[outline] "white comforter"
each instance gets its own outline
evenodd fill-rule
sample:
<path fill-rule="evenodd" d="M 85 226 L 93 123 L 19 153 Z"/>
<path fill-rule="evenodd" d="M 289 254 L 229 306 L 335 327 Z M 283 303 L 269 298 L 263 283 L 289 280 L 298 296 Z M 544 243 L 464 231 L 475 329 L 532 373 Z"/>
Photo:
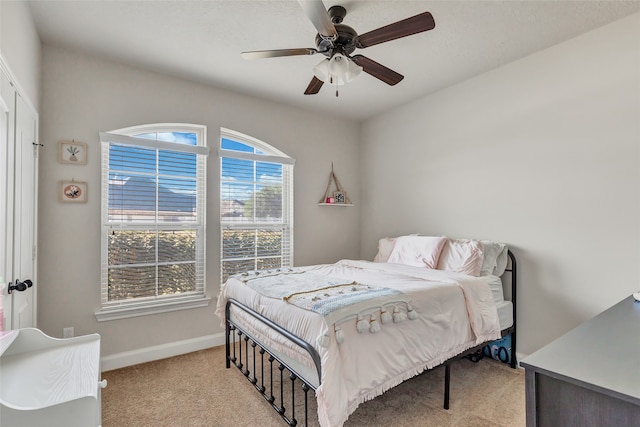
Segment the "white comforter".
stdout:
<path fill-rule="evenodd" d="M 411 305 L 418 315 L 417 319 L 382 325 L 378 333 L 357 333 L 355 320 L 340 325 L 345 339 L 340 345 L 335 339 L 334 325 L 327 325 L 325 319 L 316 313 L 292 305 L 280 299 L 266 297 L 256 292 L 239 280 L 232 278 L 222 287 L 216 310 L 224 326 L 225 306 L 228 299 L 233 298 L 253 309 L 316 347 L 321 357 L 322 374 L 321 383 L 316 392 L 319 422 L 322 427 L 340 427 L 359 404 L 380 395 L 391 388 L 427 369 L 434 367 L 465 350 L 483 342 L 499 338 L 500 330 L 497 312 L 490 288 L 483 278 L 456 273 L 395 264 L 345 260 L 334 264 L 302 267 L 306 270 L 369 285 L 397 289 L 411 297 Z M 295 359 L 304 359 L 304 363 L 309 366 L 308 358 L 276 334 L 268 332 L 257 323 L 247 320 L 256 330 L 261 329 L 265 339 L 277 349 Z M 330 336 L 328 346 L 324 347 L 316 344 L 322 335 Z"/>

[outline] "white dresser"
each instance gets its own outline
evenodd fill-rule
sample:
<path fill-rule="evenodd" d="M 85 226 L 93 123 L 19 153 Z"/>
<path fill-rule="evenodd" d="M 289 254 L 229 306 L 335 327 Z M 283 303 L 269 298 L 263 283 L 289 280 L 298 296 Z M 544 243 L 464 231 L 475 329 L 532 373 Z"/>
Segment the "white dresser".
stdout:
<path fill-rule="evenodd" d="M 32 426 L 71 427 L 101 426 L 101 388 L 106 387 L 106 381 L 100 381 L 100 335 L 94 334 L 64 339 L 52 338 L 35 328 L 28 328 L 11 331 L 0 332 L 0 425 L 4 427 L 28 427 Z"/>

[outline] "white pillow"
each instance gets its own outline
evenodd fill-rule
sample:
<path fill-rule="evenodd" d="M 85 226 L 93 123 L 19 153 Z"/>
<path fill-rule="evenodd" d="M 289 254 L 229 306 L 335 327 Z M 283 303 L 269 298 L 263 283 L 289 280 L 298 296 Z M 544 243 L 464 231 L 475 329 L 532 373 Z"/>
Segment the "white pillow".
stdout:
<path fill-rule="evenodd" d="M 378 252 L 374 259 L 374 262 L 382 263 L 386 263 L 393 249 L 395 241 L 395 238 L 386 237 L 379 240 L 378 248 Z"/>
<path fill-rule="evenodd" d="M 504 272 L 507 266 L 508 259 L 507 248 L 506 244 L 485 240 L 481 241 L 484 257 L 480 274 L 482 276 L 494 275 L 501 276 Z"/>
<path fill-rule="evenodd" d="M 458 272 L 473 276 L 479 276 L 483 262 L 483 253 L 480 241 L 461 239 L 447 239 L 441 254 L 436 269 L 448 271 Z"/>
<path fill-rule="evenodd" d="M 435 269 L 438 264 L 438 260 L 441 252 L 447 241 L 447 237 L 413 236 L 403 236 L 396 238 L 392 251 L 387 262 Z"/>

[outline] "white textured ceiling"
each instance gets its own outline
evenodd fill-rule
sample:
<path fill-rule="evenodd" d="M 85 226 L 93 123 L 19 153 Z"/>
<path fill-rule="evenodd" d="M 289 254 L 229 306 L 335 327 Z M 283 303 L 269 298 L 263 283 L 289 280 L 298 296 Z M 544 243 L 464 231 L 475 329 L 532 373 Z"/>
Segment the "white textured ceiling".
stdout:
<path fill-rule="evenodd" d="M 354 119 L 363 119 L 523 57 L 639 11 L 640 1 L 402 1 L 324 1 L 325 7 L 340 3 L 348 10 L 344 22 L 361 34 L 393 22 L 427 11 L 435 17 L 436 29 L 356 51 L 404 75 L 405 79 L 392 88 L 363 72 L 355 81 L 340 88 L 340 97 L 326 83 L 318 95 L 302 95 L 313 75 L 311 70 L 324 56 L 320 55 L 274 58 L 247 61 L 240 57 L 241 51 L 310 47 L 314 48 L 315 29 L 296 1 L 29 1 L 40 38 L 46 44 L 63 46 L 223 88 L 312 110 L 335 113 Z"/>

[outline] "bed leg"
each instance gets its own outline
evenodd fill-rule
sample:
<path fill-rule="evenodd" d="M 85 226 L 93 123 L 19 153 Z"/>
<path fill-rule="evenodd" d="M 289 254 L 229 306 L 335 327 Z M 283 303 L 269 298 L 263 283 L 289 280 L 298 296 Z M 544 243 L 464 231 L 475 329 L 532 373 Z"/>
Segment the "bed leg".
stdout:
<path fill-rule="evenodd" d="M 511 368 L 515 369 L 517 367 L 516 350 L 516 335 L 515 328 L 513 334 L 512 332 L 511 359 L 510 364 Z"/>
<path fill-rule="evenodd" d="M 230 367 L 230 336 L 231 330 L 230 325 L 227 320 L 225 327 L 225 336 L 226 334 L 225 341 L 226 361 L 226 368 L 229 369 Z"/>
<path fill-rule="evenodd" d="M 445 379 L 444 400 L 444 409 L 447 410 L 449 409 L 450 387 L 450 364 L 446 362 L 445 367 Z"/>
<path fill-rule="evenodd" d="M 303 382 L 302 387 L 303 390 L 305 395 L 304 400 L 304 404 L 305 422 L 305 426 L 308 426 L 308 392 L 310 388 L 307 384 Z"/>

